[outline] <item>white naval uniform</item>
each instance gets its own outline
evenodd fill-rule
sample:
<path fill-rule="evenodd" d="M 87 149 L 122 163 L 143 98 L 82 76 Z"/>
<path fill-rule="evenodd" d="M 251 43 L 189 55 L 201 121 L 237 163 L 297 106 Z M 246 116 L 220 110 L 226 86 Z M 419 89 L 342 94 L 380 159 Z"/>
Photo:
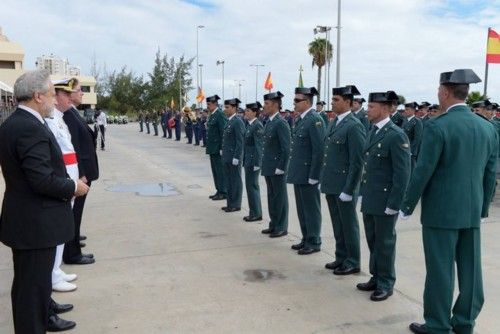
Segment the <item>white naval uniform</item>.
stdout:
<path fill-rule="evenodd" d="M 71 141 L 71 135 L 67 126 L 63 119 L 63 112 L 62 112 L 54 108 L 53 118 L 44 118 L 57 141 L 63 154 L 63 158 L 66 168 L 67 173 L 73 181 L 77 181 L 79 177 L 79 173 L 76 154 Z M 54 285 L 62 281 L 64 272 L 59 268 L 62 263 L 62 260 L 64 248 L 64 244 L 56 246 L 56 256 L 52 274 L 52 284 Z M 73 207 L 74 202 L 74 197 L 71 202 Z"/>

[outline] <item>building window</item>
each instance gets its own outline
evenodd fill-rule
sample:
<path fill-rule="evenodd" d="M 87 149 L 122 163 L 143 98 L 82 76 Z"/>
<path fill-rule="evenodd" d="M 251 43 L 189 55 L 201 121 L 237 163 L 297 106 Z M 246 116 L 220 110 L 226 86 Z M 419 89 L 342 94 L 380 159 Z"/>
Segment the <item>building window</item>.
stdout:
<path fill-rule="evenodd" d="M 81 91 L 85 93 L 90 93 L 90 86 L 81 86 Z"/>
<path fill-rule="evenodd" d="M 0 61 L 0 69 L 15 69 L 15 62 L 13 61 Z"/>

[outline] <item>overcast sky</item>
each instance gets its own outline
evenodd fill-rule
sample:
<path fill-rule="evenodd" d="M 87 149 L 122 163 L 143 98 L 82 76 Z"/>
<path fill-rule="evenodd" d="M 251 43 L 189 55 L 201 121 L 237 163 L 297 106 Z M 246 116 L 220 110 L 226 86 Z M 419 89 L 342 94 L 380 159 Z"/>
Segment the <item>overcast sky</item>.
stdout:
<path fill-rule="evenodd" d="M 238 93 L 234 80 L 243 79 L 242 94 L 243 103 L 255 101 L 255 70 L 249 64 L 264 64 L 259 73 L 258 99 L 262 101 L 265 77 L 271 70 L 275 89 L 285 93 L 285 107 L 291 107 L 294 88 L 297 84 L 300 64 L 304 69 L 303 76 L 306 87 L 316 85 L 317 69 L 311 67 L 311 58 L 307 53 L 308 43 L 314 39 L 313 28 L 318 25 L 337 26 L 337 0 L 252 0 L 248 1 L 210 0 L 136 0 L 66 1 L 16 0 L 2 6 L 0 13 L 0 25 L 11 41 L 21 43 L 25 51 L 25 68 L 34 69 L 36 56 L 53 53 L 81 66 L 84 74 L 89 74 L 92 56 L 96 55 L 98 64 L 106 64 L 108 70 L 119 69 L 124 65 L 138 73 L 145 74 L 152 69 L 154 56 L 158 47 L 170 56 L 194 57 L 196 53 L 196 25 L 204 25 L 199 34 L 199 61 L 203 66 L 203 85 L 206 95 L 221 94 L 221 67 L 215 66 L 218 59 L 225 59 L 225 98 L 237 97 Z M 355 84 L 365 97 L 371 92 L 392 89 L 405 96 L 407 100 L 436 102 L 439 73 L 457 68 L 471 68 L 484 80 L 487 28 L 491 26 L 500 32 L 500 0 L 343 0 L 342 5 L 342 21 L 340 85 Z M 494 101 L 500 101 L 500 64 L 492 64 L 489 71 L 488 94 Z M 336 31 L 334 27 L 330 39 L 334 47 L 334 57 L 330 73 L 331 87 L 335 86 L 337 47 Z M 483 83 L 471 86 L 473 90 L 483 91 Z M 192 103 L 195 95 L 194 91 L 189 95 Z M 193 77 L 196 82 L 196 71 L 193 65 Z"/>

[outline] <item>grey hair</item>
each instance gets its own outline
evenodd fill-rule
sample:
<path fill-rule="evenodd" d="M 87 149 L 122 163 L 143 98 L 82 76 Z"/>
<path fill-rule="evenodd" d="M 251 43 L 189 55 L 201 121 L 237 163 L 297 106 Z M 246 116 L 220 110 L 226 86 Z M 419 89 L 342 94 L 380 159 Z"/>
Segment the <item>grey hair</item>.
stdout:
<path fill-rule="evenodd" d="M 43 69 L 43 70 L 28 71 L 20 76 L 16 81 L 14 85 L 14 96 L 18 102 L 28 101 L 32 99 L 35 93 L 40 93 L 44 94 L 47 93 L 50 87 L 50 74 L 48 70 Z"/>

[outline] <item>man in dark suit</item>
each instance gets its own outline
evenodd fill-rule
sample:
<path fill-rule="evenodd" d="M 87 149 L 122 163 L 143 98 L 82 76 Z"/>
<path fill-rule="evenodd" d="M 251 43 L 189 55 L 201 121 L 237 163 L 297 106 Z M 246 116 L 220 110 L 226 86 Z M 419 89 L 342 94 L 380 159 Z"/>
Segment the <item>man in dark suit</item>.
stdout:
<path fill-rule="evenodd" d="M 61 150 L 43 118 L 51 115 L 54 104 L 55 88 L 50 81 L 48 70 L 26 72 L 16 80 L 14 93 L 20 107 L 0 126 L 0 163 L 6 186 L 0 220 L 0 240 L 13 250 L 14 278 L 11 292 L 13 315 L 15 333 L 43 334 L 47 331 L 60 331 L 75 327 L 76 323 L 60 319 L 55 313 L 61 308 L 51 298 L 52 283 L 51 276 L 57 246 L 72 238 L 74 229 L 73 216 L 71 210 L 71 197 L 85 195 L 89 189 L 85 182 L 71 180 L 66 172 Z"/>
<path fill-rule="evenodd" d="M 498 138 L 494 125 L 480 117 L 476 117 L 465 103 L 469 90 L 469 84 L 482 81 L 471 69 L 459 69 L 452 72 L 441 73 L 438 94 L 439 103 L 445 113 L 430 120 L 426 125 L 424 132 L 421 156 L 413 173 L 400 214 L 403 219 L 412 214 L 419 200 L 421 199 L 421 210 L 422 238 L 425 257 L 426 275 L 423 303 L 425 324 L 411 323 L 410 330 L 414 333 L 420 334 L 431 333 L 473 333 L 476 319 L 484 302 L 481 263 L 481 218 L 487 217 L 496 182 L 496 168 L 498 148 Z M 459 293 L 453 306 L 453 301 L 455 282 L 455 267 L 458 278 Z"/>
<path fill-rule="evenodd" d="M 98 179 L 99 175 L 99 171 L 96 150 L 96 135 L 80 115 L 76 107 L 81 104 L 83 93 L 81 90 L 80 83 L 74 78 L 73 92 L 71 98 L 73 105 L 69 111 L 64 113 L 63 118 L 71 134 L 73 146 L 77 155 L 79 174 L 80 178 L 90 187 L 92 182 Z M 75 230 L 74 237 L 65 244 L 63 260 L 66 264 L 77 264 L 81 265 L 94 263 L 95 261 L 92 254 L 82 254 L 80 240 L 80 230 L 86 195 L 75 199 L 73 210 L 75 225 Z"/>

